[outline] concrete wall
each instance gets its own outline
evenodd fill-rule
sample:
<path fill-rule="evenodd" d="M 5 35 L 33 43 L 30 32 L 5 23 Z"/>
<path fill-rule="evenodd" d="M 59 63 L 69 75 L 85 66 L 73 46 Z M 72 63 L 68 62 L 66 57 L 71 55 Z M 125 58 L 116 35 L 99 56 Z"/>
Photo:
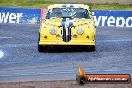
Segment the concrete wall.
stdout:
<path fill-rule="evenodd" d="M 58 2 L 72 2 L 85 3 L 89 3 L 87 2 L 92 3 L 114 3 L 127 4 L 132 4 L 132 0 L 51 0 L 49 1 Z"/>

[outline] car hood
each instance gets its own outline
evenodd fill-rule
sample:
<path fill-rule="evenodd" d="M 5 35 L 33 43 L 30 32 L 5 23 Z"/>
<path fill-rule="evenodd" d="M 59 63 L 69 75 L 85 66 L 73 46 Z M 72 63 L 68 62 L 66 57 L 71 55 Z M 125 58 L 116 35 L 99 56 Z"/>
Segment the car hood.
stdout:
<path fill-rule="evenodd" d="M 43 22 L 50 25 L 57 26 L 61 26 L 65 25 L 66 21 L 66 18 L 53 18 L 51 19 L 45 19 Z M 88 25 L 88 23 L 91 24 L 94 22 L 90 19 L 86 19 L 82 18 L 83 19 L 75 18 L 69 18 L 69 23 L 73 26 L 77 26 L 82 25 L 87 23 Z"/>

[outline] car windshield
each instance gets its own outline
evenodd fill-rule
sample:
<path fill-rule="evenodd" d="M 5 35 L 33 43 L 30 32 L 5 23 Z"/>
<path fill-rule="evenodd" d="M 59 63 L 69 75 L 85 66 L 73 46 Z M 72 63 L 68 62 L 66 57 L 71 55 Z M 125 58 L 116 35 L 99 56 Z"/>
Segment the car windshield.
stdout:
<path fill-rule="evenodd" d="M 88 10 L 87 9 L 77 8 L 55 8 L 50 10 L 49 10 L 46 16 L 47 19 L 52 18 L 64 18 L 68 17 L 73 18 L 82 18 L 89 19 L 90 18 L 88 12 Z"/>

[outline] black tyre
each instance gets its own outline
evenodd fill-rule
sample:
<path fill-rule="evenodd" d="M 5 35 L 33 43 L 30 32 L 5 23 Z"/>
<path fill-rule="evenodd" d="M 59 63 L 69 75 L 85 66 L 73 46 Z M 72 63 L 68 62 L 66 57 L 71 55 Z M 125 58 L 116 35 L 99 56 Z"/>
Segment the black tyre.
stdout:
<path fill-rule="evenodd" d="M 43 46 L 41 45 L 39 45 L 40 38 L 40 34 L 39 32 L 38 44 L 38 50 L 39 52 L 43 52 Z"/>
<path fill-rule="evenodd" d="M 38 45 L 38 50 L 39 52 L 43 52 L 43 46 L 42 45 Z"/>
<path fill-rule="evenodd" d="M 46 46 L 38 45 L 38 51 L 41 52 L 46 52 L 48 47 L 49 46 Z"/>
<path fill-rule="evenodd" d="M 39 45 L 40 38 L 40 34 L 39 32 L 38 44 L 38 50 L 39 52 L 43 52 L 47 50 L 47 46 Z"/>
<path fill-rule="evenodd" d="M 90 49 L 91 51 L 95 51 L 95 46 L 94 45 L 90 47 Z"/>

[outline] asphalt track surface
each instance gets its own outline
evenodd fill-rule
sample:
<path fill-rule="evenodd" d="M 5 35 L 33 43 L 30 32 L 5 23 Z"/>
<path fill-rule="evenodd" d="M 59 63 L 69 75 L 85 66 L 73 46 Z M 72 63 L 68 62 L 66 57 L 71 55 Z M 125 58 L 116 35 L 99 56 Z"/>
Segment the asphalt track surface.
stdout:
<path fill-rule="evenodd" d="M 82 47 L 80 48 L 77 47 L 75 48 L 66 49 L 66 47 L 62 48 L 54 48 L 52 47 L 47 50 L 47 52 L 39 53 L 37 49 L 38 35 L 39 25 L 19 24 L 0 24 L 0 82 L 17 82 L 32 81 L 53 80 L 70 80 L 70 79 L 74 80 L 76 75 L 78 65 L 79 66 L 81 66 L 85 68 L 88 73 L 109 73 L 120 74 L 120 73 L 132 75 L 132 28 L 110 27 L 99 27 L 97 28 L 96 45 L 96 51 L 92 52 L 87 49 Z"/>

